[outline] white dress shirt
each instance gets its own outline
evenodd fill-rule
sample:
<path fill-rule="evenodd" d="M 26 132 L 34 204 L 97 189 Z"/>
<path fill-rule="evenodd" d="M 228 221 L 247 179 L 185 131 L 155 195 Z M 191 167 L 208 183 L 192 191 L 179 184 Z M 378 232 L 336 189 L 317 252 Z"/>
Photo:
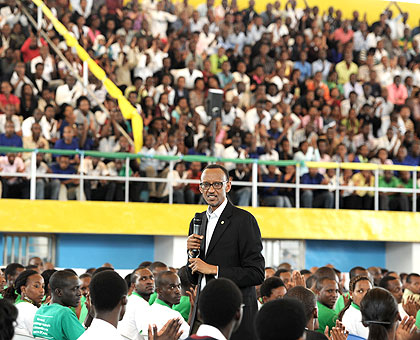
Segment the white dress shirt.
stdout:
<path fill-rule="evenodd" d="M 181 328 L 180 326 L 180 331 L 184 331 L 183 332 L 179 339 L 185 339 L 189 336 L 189 332 L 190 328 L 187 322 L 183 318 L 179 312 L 155 302 L 150 308 L 149 322 L 156 325 L 158 330 L 161 330 L 164 325 L 171 319 L 178 318 L 182 323 Z"/>
<path fill-rule="evenodd" d="M 201 324 L 203 325 L 200 325 L 197 331 L 196 335 L 199 336 L 207 337 L 211 337 L 218 340 L 226 340 L 226 338 L 219 329 L 210 325 L 205 324 Z"/>
<path fill-rule="evenodd" d="M 120 340 L 124 339 L 120 335 L 115 327 L 111 324 L 101 319 L 94 318 L 90 326 L 77 340 L 95 340 L 99 339 L 104 340 Z"/>
<path fill-rule="evenodd" d="M 128 301 L 125 314 L 123 318 L 118 325 L 118 331 L 121 335 L 130 339 L 138 339 L 139 334 L 143 334 L 147 336 L 148 332 L 148 316 L 150 315 L 151 309 L 148 302 L 136 293 L 134 293 L 128 297 Z"/>
<path fill-rule="evenodd" d="M 225 198 L 224 202 L 214 211 L 213 212 L 210 206 L 209 206 L 206 212 L 208 222 L 207 225 L 205 242 L 206 240 L 205 249 L 205 253 L 207 253 L 208 248 L 215 229 L 219 219 L 225 208 L 227 206 L 228 200 Z"/>
<path fill-rule="evenodd" d="M 21 302 L 15 305 L 18 311 L 18 316 L 16 322 L 15 330 L 15 334 L 22 335 L 26 335 L 32 337 L 33 325 L 33 320 L 38 308 L 32 304 L 28 302 Z"/>

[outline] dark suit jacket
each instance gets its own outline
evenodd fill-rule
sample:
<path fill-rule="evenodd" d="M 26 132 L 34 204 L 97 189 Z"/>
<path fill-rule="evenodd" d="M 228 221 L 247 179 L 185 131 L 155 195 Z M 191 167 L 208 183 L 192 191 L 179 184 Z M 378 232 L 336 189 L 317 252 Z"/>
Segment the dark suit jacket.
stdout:
<path fill-rule="evenodd" d="M 242 292 L 244 306 L 244 315 L 241 326 L 237 332 L 233 335 L 232 339 L 255 339 L 253 327 L 254 323 L 254 318 L 257 311 L 257 300 L 255 286 L 260 284 L 264 281 L 265 273 L 264 269 L 265 265 L 264 259 L 261 253 L 262 249 L 262 244 L 260 230 L 254 217 L 248 212 L 233 206 L 229 201 L 218 221 L 208 248 L 205 255 L 202 251 L 199 257 L 205 262 L 219 267 L 218 278 L 227 278 L 235 282 Z M 197 273 L 193 275 L 188 267 L 189 280 L 197 285 L 198 277 Z M 193 221 L 190 222 L 189 235 L 193 233 Z M 215 277 L 212 276 L 206 276 L 207 282 Z M 206 220 L 206 212 L 202 212 L 202 217 Z"/>

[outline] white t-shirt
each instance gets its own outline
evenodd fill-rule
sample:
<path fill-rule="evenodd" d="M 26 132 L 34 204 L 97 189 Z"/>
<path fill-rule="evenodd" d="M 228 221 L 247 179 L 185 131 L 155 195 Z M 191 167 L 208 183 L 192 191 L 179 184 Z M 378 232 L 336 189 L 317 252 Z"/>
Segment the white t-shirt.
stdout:
<path fill-rule="evenodd" d="M 115 327 L 111 324 L 103 320 L 95 318 L 92 322 L 90 327 L 77 339 L 80 340 L 95 340 L 99 339 L 104 340 L 120 340 L 124 339 L 120 335 Z"/>
<path fill-rule="evenodd" d="M 351 334 L 359 336 L 365 339 L 367 339 L 369 335 L 369 329 L 362 324 L 362 316 L 360 310 L 359 310 L 352 305 L 346 311 L 343 316 L 342 321 L 343 324 L 348 332 Z"/>
<path fill-rule="evenodd" d="M 158 330 L 161 330 L 164 325 L 171 319 L 177 318 L 181 320 L 182 324 L 180 330 L 184 332 L 182 334 L 179 339 L 186 339 L 189 335 L 189 327 L 188 323 L 184 320 L 182 316 L 179 312 L 155 302 L 150 308 L 150 312 L 149 321 L 150 324 L 156 324 Z"/>
<path fill-rule="evenodd" d="M 28 302 L 22 302 L 15 305 L 18 311 L 18 316 L 16 322 L 15 330 L 15 334 L 31 336 L 32 338 L 33 324 L 33 320 L 38 308 L 32 304 Z"/>
<path fill-rule="evenodd" d="M 118 325 L 118 331 L 121 335 L 130 339 L 138 339 L 139 335 L 148 335 L 148 316 L 150 315 L 151 309 L 148 302 L 136 293 L 134 293 L 130 296 L 129 296 L 125 314 L 123 318 Z"/>

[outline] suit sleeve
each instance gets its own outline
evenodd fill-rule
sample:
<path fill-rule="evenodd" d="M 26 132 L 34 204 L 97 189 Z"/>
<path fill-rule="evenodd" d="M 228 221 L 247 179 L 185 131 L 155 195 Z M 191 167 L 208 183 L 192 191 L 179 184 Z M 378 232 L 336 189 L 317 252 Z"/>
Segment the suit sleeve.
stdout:
<path fill-rule="evenodd" d="M 265 263 L 264 259 L 261 253 L 262 249 L 261 233 L 256 220 L 251 214 L 247 214 L 244 218 L 245 220 L 238 233 L 238 246 L 241 266 L 235 267 L 219 266 L 219 277 L 228 278 L 237 284 L 239 288 L 253 286 L 261 284 L 264 281 L 265 275 L 264 269 Z"/>

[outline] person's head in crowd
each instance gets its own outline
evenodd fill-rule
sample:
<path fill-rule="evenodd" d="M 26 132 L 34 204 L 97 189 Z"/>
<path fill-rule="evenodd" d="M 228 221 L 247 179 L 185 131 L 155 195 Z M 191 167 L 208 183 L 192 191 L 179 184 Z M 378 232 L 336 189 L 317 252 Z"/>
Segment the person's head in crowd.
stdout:
<path fill-rule="evenodd" d="M 28 262 L 28 265 L 33 265 L 37 267 L 40 273 L 42 273 L 44 270 L 44 264 L 41 258 L 39 257 L 31 257 Z"/>
<path fill-rule="evenodd" d="M 41 275 L 43 277 L 44 281 L 44 285 L 45 295 L 46 299 L 49 299 L 51 295 L 51 290 L 49 284 L 49 283 L 51 276 L 58 270 L 52 269 L 47 269 L 43 271 Z"/>
<path fill-rule="evenodd" d="M 89 286 L 91 281 L 92 275 L 88 273 L 83 273 L 85 274 L 80 275 L 79 279 L 81 280 L 81 285 L 80 289 L 83 296 L 86 297 L 89 293 Z"/>
<path fill-rule="evenodd" d="M 181 297 L 181 284 L 178 275 L 170 271 L 164 271 L 159 273 L 156 277 L 156 291 L 158 295 L 158 299 L 159 299 L 165 303 L 171 308 L 175 305 L 179 304 Z"/>
<path fill-rule="evenodd" d="M 76 83 L 76 78 L 71 74 L 69 73 L 66 75 L 65 82 L 68 86 L 70 90 L 73 88 Z"/>
<path fill-rule="evenodd" d="M 416 273 L 412 273 L 408 275 L 406 279 L 406 288 L 414 294 L 420 294 L 420 275 Z"/>
<path fill-rule="evenodd" d="M 395 327 L 399 317 L 397 302 L 390 292 L 382 288 L 372 288 L 365 296 L 361 302 L 360 307 L 362 318 L 362 322 L 364 326 L 369 328 L 369 340 L 394 339 L 394 334 L 389 334 L 395 332 Z"/>
<path fill-rule="evenodd" d="M 99 273 L 103 271 L 111 271 L 115 270 L 111 267 L 107 266 L 102 266 L 100 267 L 95 269 L 93 273 L 92 272 L 92 277 Z"/>
<path fill-rule="evenodd" d="M 81 294 L 80 287 L 81 283 L 77 275 L 69 271 L 65 270 L 61 270 L 56 272 L 51 276 L 49 284 L 51 289 L 51 302 L 59 304 L 66 307 L 76 307 L 79 305 Z"/>
<path fill-rule="evenodd" d="M 284 283 L 285 287 L 288 289 L 289 289 L 293 287 L 292 276 L 290 270 L 283 268 L 276 270 L 275 276 L 279 277 Z"/>
<path fill-rule="evenodd" d="M 13 302 L 20 300 L 25 301 L 31 303 L 36 306 L 39 307 L 44 297 L 44 280 L 42 276 L 36 271 L 32 270 L 25 270 L 19 274 L 15 281 L 13 285 L 7 288 L 4 294 L 4 299 L 9 299 Z"/>
<path fill-rule="evenodd" d="M 274 276 L 276 272 L 274 268 L 270 267 L 266 267 L 265 270 L 265 279 L 267 279 Z M 239 162 L 238 164 L 240 164 Z"/>
<path fill-rule="evenodd" d="M 12 137 L 15 133 L 15 126 L 13 122 L 11 121 L 6 121 L 5 126 L 5 136 L 9 138 Z"/>
<path fill-rule="evenodd" d="M 368 271 L 372 278 L 373 278 L 375 286 L 378 286 L 380 281 L 381 280 L 383 276 L 380 268 L 378 267 L 373 266 L 368 268 Z"/>
<path fill-rule="evenodd" d="M 7 283 L 8 288 L 9 287 L 13 285 L 16 279 L 19 275 L 21 273 L 25 270 L 24 266 L 18 263 L 11 263 L 6 267 L 4 272 Z"/>
<path fill-rule="evenodd" d="M 352 303 L 359 307 L 362 300 L 367 293 L 373 286 L 368 276 L 355 276 L 350 280 L 349 285 L 349 292 L 350 298 L 344 308 L 339 315 L 339 319 L 342 320 L 343 315 L 350 307 Z"/>
<path fill-rule="evenodd" d="M 180 279 L 181 285 L 181 293 L 183 296 L 187 296 L 187 292 L 191 291 L 194 287 L 188 277 L 188 271 L 187 266 L 182 266 L 184 267 L 179 268 L 179 270 L 172 272 L 176 272 Z"/>
<path fill-rule="evenodd" d="M 1 93 L 5 95 L 6 97 L 10 95 L 12 92 L 13 88 L 9 81 L 2 81 L 0 88 L 1 89 Z"/>
<path fill-rule="evenodd" d="M 242 295 L 238 287 L 231 281 L 225 278 L 221 278 L 208 282 L 200 295 L 198 306 L 199 315 L 205 325 L 209 325 L 218 329 L 223 334 L 226 339 L 230 339 L 231 335 L 238 329 L 241 323 L 243 312 Z"/>
<path fill-rule="evenodd" d="M 392 276 L 385 276 L 385 277 L 381 279 L 379 283 L 379 287 L 383 288 L 389 291 L 394 297 L 398 304 L 402 302 L 403 294 L 402 284 L 398 277 L 396 278 Z"/>
<path fill-rule="evenodd" d="M 316 288 L 317 299 L 320 303 L 329 308 L 333 309 L 336 302 L 338 298 L 339 293 L 339 289 L 338 284 L 336 280 L 329 277 L 324 276 L 324 277 L 317 278 L 316 285 L 315 290 Z"/>
<path fill-rule="evenodd" d="M 303 305 L 305 313 L 306 323 L 306 328 L 309 330 L 314 330 L 316 325 L 316 320 L 318 317 L 317 306 L 316 301 L 316 297 L 311 290 L 301 286 L 296 286 L 289 290 L 284 297 L 287 298 L 293 298 L 299 300 Z"/>
<path fill-rule="evenodd" d="M 155 289 L 155 279 L 153 274 L 149 268 L 145 267 L 139 267 L 132 273 L 131 278 L 131 283 L 134 287 L 134 292 L 141 296 L 141 297 L 147 301 L 149 300 L 150 296 L 154 293 Z"/>
<path fill-rule="evenodd" d="M 61 170 L 65 170 L 69 168 L 70 164 L 70 160 L 69 156 L 65 155 L 60 155 L 58 159 L 58 164 Z"/>
<path fill-rule="evenodd" d="M 263 304 L 277 299 L 283 298 L 287 292 L 287 290 L 285 284 L 281 279 L 276 276 L 274 276 L 265 280 L 261 286 L 260 287 L 260 295 L 261 301 Z"/>
<path fill-rule="evenodd" d="M 304 277 L 305 281 L 311 276 L 312 276 L 312 274 L 309 270 L 305 269 L 301 269 L 303 270 L 300 270 L 300 274 Z"/>
<path fill-rule="evenodd" d="M 349 276 L 350 280 L 355 277 L 358 276 L 368 276 L 369 274 L 367 270 L 364 267 L 358 266 L 354 267 L 349 271 Z"/>
<path fill-rule="evenodd" d="M 157 274 L 162 271 L 167 271 L 169 270 L 168 266 L 164 263 L 159 261 L 155 261 L 148 266 L 150 271 L 152 272 L 155 277 L 156 277 Z"/>
<path fill-rule="evenodd" d="M 317 278 L 327 277 L 338 282 L 339 280 L 339 279 L 336 273 L 331 267 L 325 266 L 323 267 L 317 268 L 314 274 Z"/>
<path fill-rule="evenodd" d="M 118 321 L 122 320 L 124 315 L 127 303 L 127 286 L 123 278 L 119 274 L 114 271 L 103 271 L 93 277 L 89 287 L 90 291 L 91 302 L 95 309 L 96 318 L 101 319 L 110 323 L 115 327 L 117 327 Z"/>
<path fill-rule="evenodd" d="M 12 302 L 7 299 L 0 299 L 0 339 L 5 340 L 11 340 L 14 338 L 16 321 L 18 316 L 18 311 Z"/>
<path fill-rule="evenodd" d="M 303 340 L 306 323 L 305 311 L 302 303 L 296 299 L 288 298 L 284 298 L 264 304 L 257 314 L 255 323 L 256 327 L 257 338 L 260 340 L 278 340 L 281 334 L 281 339 L 288 340 Z"/>

